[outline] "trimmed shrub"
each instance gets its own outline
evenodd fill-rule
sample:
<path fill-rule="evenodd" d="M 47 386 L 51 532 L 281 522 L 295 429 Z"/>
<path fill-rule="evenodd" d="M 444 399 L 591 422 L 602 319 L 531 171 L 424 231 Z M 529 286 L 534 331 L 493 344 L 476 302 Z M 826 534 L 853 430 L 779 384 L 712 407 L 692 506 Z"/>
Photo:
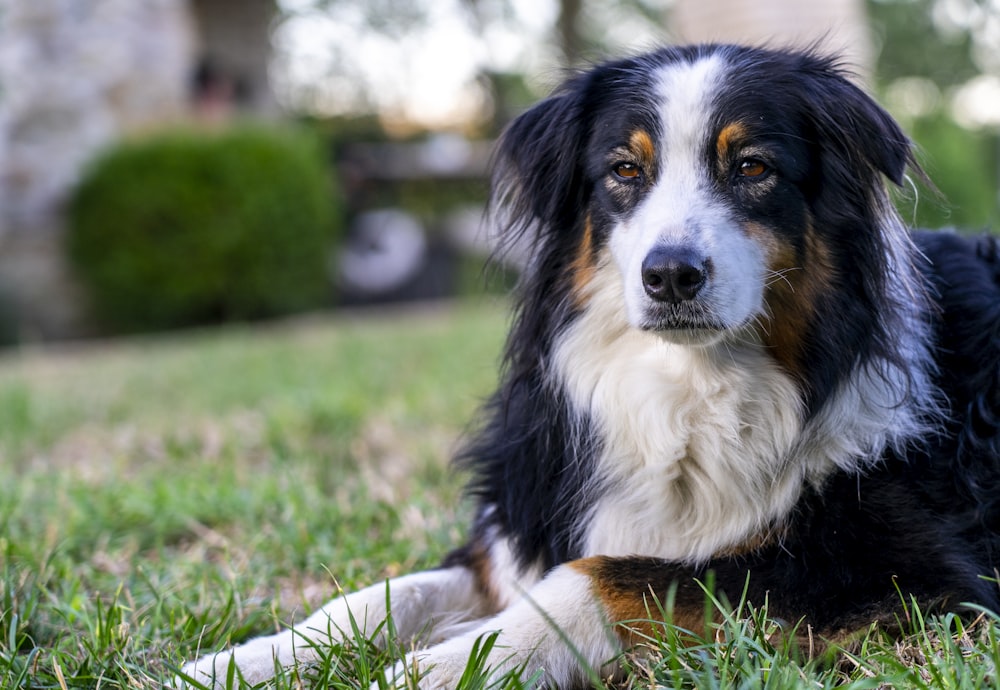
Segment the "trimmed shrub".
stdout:
<path fill-rule="evenodd" d="M 176 131 L 120 144 L 94 162 L 72 197 L 67 251 L 79 275 L 89 289 L 95 314 L 103 326 L 122 331 L 142 331 L 280 315 L 328 303 L 327 257 L 341 229 L 340 215 L 330 177 L 317 140 L 300 132 L 245 126 L 218 132 Z"/>

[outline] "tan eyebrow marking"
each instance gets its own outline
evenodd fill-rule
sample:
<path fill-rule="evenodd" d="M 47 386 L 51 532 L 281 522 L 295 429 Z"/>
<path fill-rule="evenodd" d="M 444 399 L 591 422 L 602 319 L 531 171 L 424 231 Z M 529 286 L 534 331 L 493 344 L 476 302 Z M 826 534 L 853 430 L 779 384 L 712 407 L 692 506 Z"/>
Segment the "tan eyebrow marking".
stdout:
<path fill-rule="evenodd" d="M 653 139 L 647 131 L 640 129 L 636 129 L 631 135 L 629 141 L 629 148 L 638 158 L 645 168 L 649 169 L 653 167 L 656 153 Z"/>
<path fill-rule="evenodd" d="M 726 160 L 730 152 L 730 150 L 738 140 L 745 137 L 746 131 L 744 125 L 738 122 L 734 122 L 725 126 L 720 132 L 717 138 L 716 145 L 716 150 L 719 160 Z"/>

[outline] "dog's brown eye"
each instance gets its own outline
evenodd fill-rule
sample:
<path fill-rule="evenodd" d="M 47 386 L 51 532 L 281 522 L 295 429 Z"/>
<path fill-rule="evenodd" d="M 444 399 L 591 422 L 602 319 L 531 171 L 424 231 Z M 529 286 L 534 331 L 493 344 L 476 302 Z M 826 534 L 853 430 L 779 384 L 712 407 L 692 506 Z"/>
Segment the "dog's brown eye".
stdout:
<path fill-rule="evenodd" d="M 768 172 L 769 169 L 767 165 L 760 161 L 755 159 L 746 159 L 741 162 L 738 169 L 740 176 L 748 178 L 756 178 L 761 176 Z"/>
<path fill-rule="evenodd" d="M 632 180 L 638 178 L 640 171 L 639 167 L 632 163 L 622 162 L 616 164 L 613 168 L 614 174 L 619 178 L 625 180 Z"/>

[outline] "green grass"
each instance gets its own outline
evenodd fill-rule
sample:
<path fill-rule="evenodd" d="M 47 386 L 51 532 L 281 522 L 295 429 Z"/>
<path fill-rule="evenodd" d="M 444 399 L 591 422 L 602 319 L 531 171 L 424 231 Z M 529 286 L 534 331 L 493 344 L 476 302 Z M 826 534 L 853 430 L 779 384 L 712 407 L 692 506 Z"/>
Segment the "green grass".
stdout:
<path fill-rule="evenodd" d="M 339 582 L 346 590 L 434 564 L 461 539 L 470 508 L 461 497 L 461 479 L 447 471 L 446 460 L 479 403 L 492 388 L 507 315 L 500 303 L 471 303 L 418 313 L 323 317 L 268 326 L 232 328 L 110 343 L 23 350 L 0 355 L 0 688 L 156 688 L 199 650 L 214 650 L 300 617 L 328 599 Z M 1000 626 L 991 616 L 971 626 L 953 617 L 925 620 L 911 611 L 912 636 L 901 643 L 871 633 L 835 663 L 807 659 L 781 640 L 765 611 L 741 605 L 705 638 L 660 625 L 621 688 L 795 688 L 855 687 L 972 688 L 997 684 Z M 284 673 L 267 687 L 291 690 L 306 671 L 331 688 L 367 687 L 400 649 L 379 650 L 359 635 L 327 652 L 315 667 Z M 484 638 L 462 688 L 486 687 L 481 660 L 493 641 Z M 500 686 L 517 689 L 523 683 L 508 677 Z"/>

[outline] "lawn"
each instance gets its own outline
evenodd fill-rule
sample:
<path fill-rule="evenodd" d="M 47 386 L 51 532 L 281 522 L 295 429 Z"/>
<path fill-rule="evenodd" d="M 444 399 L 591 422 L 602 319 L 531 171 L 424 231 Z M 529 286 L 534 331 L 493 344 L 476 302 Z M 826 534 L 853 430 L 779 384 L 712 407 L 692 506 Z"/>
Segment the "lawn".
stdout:
<path fill-rule="evenodd" d="M 434 563 L 460 539 L 468 508 L 461 498 L 460 479 L 446 472 L 449 455 L 477 406 L 492 388 L 506 317 L 502 304 L 491 302 L 408 312 L 316 318 L 282 324 L 10 353 L 0 363 L 0 687 L 156 687 L 159 678 L 200 645 L 208 650 L 311 609 L 334 593 L 334 579 L 347 588 Z"/>
<path fill-rule="evenodd" d="M 461 537 L 470 508 L 461 495 L 461 479 L 447 471 L 447 458 L 493 384 L 507 317 L 502 301 L 479 301 L 408 311 L 320 316 L 279 323 L 102 343 L 27 349 L 0 354 L 0 688 L 157 688 L 200 649 L 213 650 L 300 617 L 328 599 L 338 584 L 348 589 L 435 563 Z M 666 626 L 624 688 L 851 687 L 973 688 L 997 682 L 1000 628 L 990 616 L 969 627 L 954 618 L 926 621 L 911 611 L 912 637 L 900 644 L 869 634 L 837 662 L 803 659 L 783 644 L 763 612 L 742 608 L 702 641 Z M 312 669 L 334 688 L 366 687 L 391 656 L 357 640 Z M 298 674 L 290 673 L 268 687 L 300 688 Z"/>

